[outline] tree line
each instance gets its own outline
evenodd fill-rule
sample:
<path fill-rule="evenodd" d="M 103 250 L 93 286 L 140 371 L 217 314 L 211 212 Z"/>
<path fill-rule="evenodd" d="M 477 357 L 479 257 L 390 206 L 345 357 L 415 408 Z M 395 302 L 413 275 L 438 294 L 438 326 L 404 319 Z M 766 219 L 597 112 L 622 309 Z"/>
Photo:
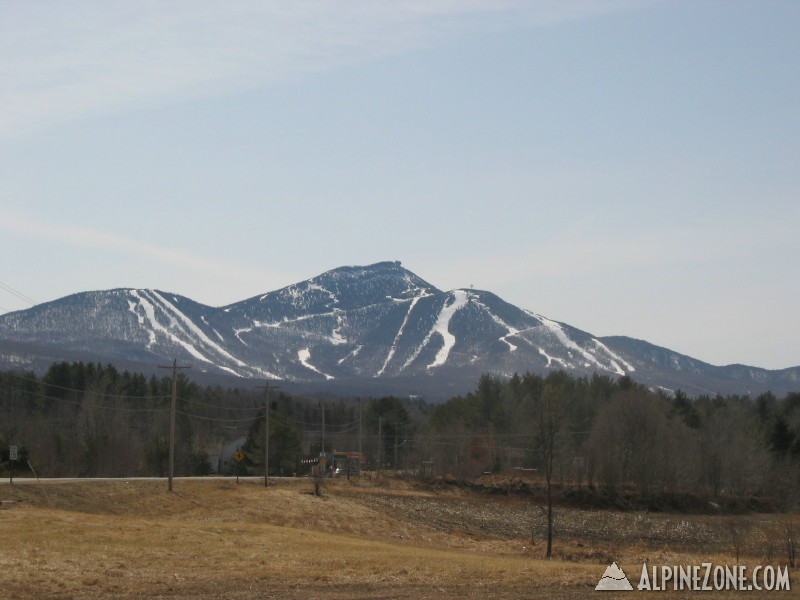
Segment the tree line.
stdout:
<path fill-rule="evenodd" d="M 778 398 L 769 392 L 758 396 L 703 396 L 692 398 L 681 392 L 654 391 L 626 377 L 575 377 L 561 370 L 544 376 L 529 373 L 505 379 L 484 375 L 471 392 L 438 404 L 389 397 L 374 399 L 323 399 L 272 393 L 270 400 L 270 472 L 275 475 L 303 474 L 308 458 L 333 450 L 365 453 L 368 469 L 431 477 L 447 475 L 464 479 L 485 473 L 534 473 L 548 483 L 547 490 L 589 489 L 611 494 L 634 492 L 645 498 L 667 493 L 695 494 L 714 499 L 762 497 L 778 507 L 790 507 L 797 499 L 800 458 L 800 392 Z M 33 466 L 42 476 L 163 476 L 167 469 L 170 378 L 118 371 L 113 366 L 90 363 L 56 363 L 42 376 L 17 372 L 0 373 L 0 469 L 8 469 L 8 445 L 20 444 L 20 463 Z M 200 386 L 178 375 L 175 472 L 179 475 L 209 474 L 222 444 L 244 438 L 244 471 L 263 475 L 266 398 L 260 390 Z"/>
<path fill-rule="evenodd" d="M 113 365 L 60 362 L 52 365 L 42 377 L 32 372 L 0 372 L 0 474 L 9 470 L 9 445 L 19 445 L 18 463 L 48 477 L 137 476 L 165 476 L 168 468 L 171 378 L 117 370 Z M 206 475 L 214 470 L 222 444 L 246 437 L 243 472 L 264 473 L 265 393 L 251 388 L 200 387 L 181 372 L 177 377 L 175 475 Z M 324 412 L 327 431 L 324 449 L 357 450 L 359 408 L 363 408 L 363 428 L 365 433 L 373 422 L 371 406 L 382 406 L 387 402 L 361 403 L 349 399 L 324 400 L 292 396 L 283 392 L 270 396 L 270 474 L 302 474 L 304 457 L 319 454 L 323 447 L 322 424 Z M 364 450 L 372 450 L 377 445 L 368 432 L 364 434 Z M 397 426 L 396 419 L 386 427 L 389 435 Z M 388 399 L 391 406 L 402 407 L 400 400 Z"/>
<path fill-rule="evenodd" d="M 636 383 L 628 377 L 613 379 L 603 376 L 573 377 L 562 371 L 543 376 L 528 374 L 504 381 L 488 376 L 481 377 L 475 392 L 454 399 L 432 410 L 430 429 L 443 436 L 466 433 L 461 450 L 450 455 L 450 469 L 464 476 L 473 475 L 492 463 L 492 470 L 501 470 L 514 463 L 547 471 L 546 461 L 552 460 L 552 474 L 561 485 L 585 486 L 613 492 L 631 488 L 646 496 L 666 492 L 697 493 L 716 498 L 723 496 L 766 496 L 782 503 L 795 501 L 800 460 L 800 393 L 791 393 L 780 400 L 769 392 L 754 398 L 746 396 L 702 396 L 692 399 L 680 391 L 669 394 Z M 485 436 L 484 451 L 478 439 L 477 435 Z M 543 430 L 538 424 L 546 421 L 549 429 Z M 518 444 L 509 440 L 526 440 Z"/>

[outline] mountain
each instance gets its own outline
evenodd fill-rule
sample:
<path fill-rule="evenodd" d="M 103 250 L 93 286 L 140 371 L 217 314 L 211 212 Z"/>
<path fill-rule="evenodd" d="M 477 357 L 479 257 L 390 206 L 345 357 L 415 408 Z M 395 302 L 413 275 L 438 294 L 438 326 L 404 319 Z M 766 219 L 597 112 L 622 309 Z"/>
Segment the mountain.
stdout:
<path fill-rule="evenodd" d="M 76 357 L 128 365 L 158 365 L 176 359 L 207 375 L 237 378 L 274 378 L 296 382 L 310 388 L 371 393 L 423 393 L 443 396 L 471 389 L 477 377 L 486 372 L 506 376 L 516 372 L 562 369 L 581 374 L 596 372 L 613 376 L 628 375 L 638 381 L 668 390 L 682 389 L 691 394 L 781 392 L 800 388 L 800 368 L 772 371 L 738 365 L 719 367 L 628 337 L 599 337 L 510 304 L 488 291 L 469 289 L 441 291 L 394 261 L 337 268 L 306 281 L 223 307 L 211 307 L 170 292 L 142 289 L 121 289 L 80 293 L 0 317 L 0 367 L 33 367 L 58 356 L 70 360 Z"/>

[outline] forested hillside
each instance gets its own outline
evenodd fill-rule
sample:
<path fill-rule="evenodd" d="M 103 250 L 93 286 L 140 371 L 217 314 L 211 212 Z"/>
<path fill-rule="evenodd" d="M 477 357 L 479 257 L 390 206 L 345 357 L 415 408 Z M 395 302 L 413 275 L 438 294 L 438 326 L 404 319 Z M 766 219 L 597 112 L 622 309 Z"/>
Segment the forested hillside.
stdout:
<path fill-rule="evenodd" d="M 463 476 L 475 474 L 488 466 L 495 471 L 514 463 L 541 469 L 547 453 L 541 422 L 556 423 L 553 447 L 554 477 L 559 484 L 614 492 L 632 489 L 646 497 L 665 492 L 697 494 L 711 498 L 730 497 L 740 498 L 761 497 L 784 504 L 794 502 L 800 453 L 800 394 L 793 393 L 780 400 L 769 392 L 754 398 L 731 396 L 701 396 L 692 400 L 679 391 L 673 396 L 656 393 L 623 377 L 615 381 L 605 377 L 574 378 L 560 371 L 545 378 L 534 375 L 515 376 L 507 382 L 483 376 L 475 392 L 440 405 L 431 414 L 429 429 L 432 439 L 448 440 L 454 452 L 440 454 L 440 468 Z"/>
<path fill-rule="evenodd" d="M 554 485 L 561 490 L 585 489 L 610 494 L 635 492 L 644 498 L 665 494 L 693 494 L 710 499 L 761 499 L 775 506 L 790 506 L 796 499 L 800 458 L 800 393 L 791 393 L 780 399 L 768 392 L 755 398 L 656 393 L 625 378 L 597 376 L 575 378 L 561 371 L 544 377 L 533 374 L 515 375 L 507 381 L 483 375 L 472 392 L 438 405 L 392 397 L 364 400 L 293 397 L 282 390 L 273 392 L 270 401 L 270 473 L 277 475 L 305 474 L 309 468 L 307 459 L 325 451 L 364 451 L 367 469 L 391 469 L 401 474 L 466 479 L 489 472 L 545 475 L 549 461 Z M 8 470 L 8 444 L 21 445 L 20 469 L 29 463 L 42 476 L 153 476 L 166 474 L 171 377 L 147 377 L 91 363 L 56 363 L 40 378 L 29 372 L 0 374 L 0 470 Z M 208 474 L 223 444 L 236 439 L 245 439 L 242 473 L 264 473 L 264 391 L 200 387 L 181 374 L 177 378 L 176 471 L 178 475 Z"/>

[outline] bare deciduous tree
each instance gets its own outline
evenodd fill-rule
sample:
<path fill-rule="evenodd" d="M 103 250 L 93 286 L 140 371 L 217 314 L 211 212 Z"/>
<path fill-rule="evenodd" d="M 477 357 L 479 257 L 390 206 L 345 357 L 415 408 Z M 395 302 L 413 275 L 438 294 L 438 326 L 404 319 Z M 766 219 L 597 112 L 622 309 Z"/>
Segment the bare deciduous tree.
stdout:
<path fill-rule="evenodd" d="M 784 529 L 785 539 L 787 552 L 787 556 L 789 567 L 794 568 L 796 563 L 797 537 L 794 524 L 791 520 L 787 518 Z"/>
<path fill-rule="evenodd" d="M 549 382 L 545 387 L 536 409 L 536 419 L 540 456 L 543 464 L 546 484 L 547 514 L 547 537 L 546 558 L 552 558 L 553 524 L 553 492 L 552 488 L 554 467 L 556 460 L 558 438 L 562 428 L 564 413 L 563 389 L 555 384 Z"/>

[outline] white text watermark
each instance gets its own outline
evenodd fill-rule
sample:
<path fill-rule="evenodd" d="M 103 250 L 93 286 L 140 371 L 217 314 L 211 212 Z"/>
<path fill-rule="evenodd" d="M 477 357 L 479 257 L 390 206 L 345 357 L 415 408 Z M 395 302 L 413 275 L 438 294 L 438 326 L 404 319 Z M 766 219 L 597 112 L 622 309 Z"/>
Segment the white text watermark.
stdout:
<path fill-rule="evenodd" d="M 743 565 L 717 565 L 709 562 L 698 565 L 651 565 L 643 564 L 638 584 L 635 588 L 640 591 L 689 591 L 693 592 L 714 591 L 791 591 L 791 585 L 788 566 L 757 565 L 751 569 Z M 605 571 L 595 589 L 599 591 L 633 591 L 633 587 L 622 570 L 616 563 L 612 563 Z"/>
<path fill-rule="evenodd" d="M 711 563 L 702 563 L 701 565 L 649 566 L 645 563 L 642 568 L 639 582 L 637 586 L 637 590 L 660 591 L 664 590 L 679 591 L 779 591 L 791 589 L 788 567 L 756 566 L 751 571 L 745 565 L 715 565 Z"/>

